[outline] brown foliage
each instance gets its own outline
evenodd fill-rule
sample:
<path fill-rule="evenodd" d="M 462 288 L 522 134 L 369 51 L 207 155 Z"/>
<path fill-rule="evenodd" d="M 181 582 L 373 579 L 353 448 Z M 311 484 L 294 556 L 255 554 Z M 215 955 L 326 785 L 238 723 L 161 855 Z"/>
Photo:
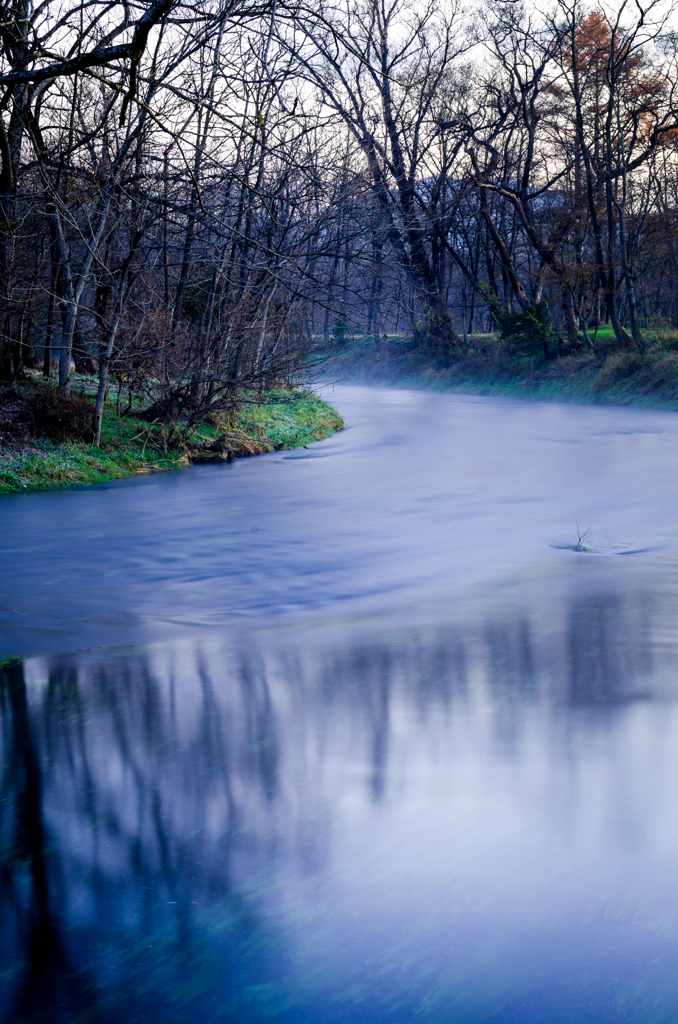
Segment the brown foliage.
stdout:
<path fill-rule="evenodd" d="M 80 440 L 91 441 L 93 408 L 91 400 L 81 395 L 66 397 L 48 384 L 36 384 L 18 390 L 11 388 L 0 391 L 0 442 L 25 441 L 44 437 L 54 441 Z"/>

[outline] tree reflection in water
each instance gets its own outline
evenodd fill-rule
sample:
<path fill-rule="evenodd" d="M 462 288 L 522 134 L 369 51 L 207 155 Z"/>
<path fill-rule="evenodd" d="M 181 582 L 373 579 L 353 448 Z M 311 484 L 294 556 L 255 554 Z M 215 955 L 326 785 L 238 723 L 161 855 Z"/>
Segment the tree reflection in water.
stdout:
<path fill-rule="evenodd" d="M 510 933 L 507 907 L 460 909 L 451 901 L 456 883 L 446 864 L 475 856 L 463 810 L 452 810 L 448 800 L 468 792 L 483 800 L 482 770 L 492 779 L 492 792 L 544 821 L 560 817 L 561 834 L 577 832 L 583 797 L 563 796 L 562 773 L 572 771 L 572 738 L 585 707 L 608 708 L 595 728 L 614 729 L 614 716 L 663 683 L 674 664 L 674 650 L 653 644 L 651 628 L 671 611 L 654 609 L 647 599 L 604 596 L 574 605 L 561 616 L 562 630 L 527 612 L 476 626 L 411 628 L 380 638 L 293 635 L 220 647 L 171 647 L 92 660 L 91 656 L 5 667 L 1 705 L 4 764 L 0 810 L 3 897 L 0 918 L 2 1021 L 13 1022 L 164 1021 L 396 1021 L 418 1013 L 431 1020 L 481 1019 L 479 1008 L 508 1021 L 523 996 L 509 984 L 492 997 L 464 966 L 468 941 L 483 949 L 498 913 Z M 414 893 L 427 893 L 409 933 L 389 934 L 390 877 L 400 883 L 407 876 Z M 432 806 L 446 827 L 447 861 L 432 861 L 418 878 L 411 833 L 428 829 Z M 605 851 L 629 831 L 598 837 Z M 417 817 L 417 801 L 427 799 L 429 818 Z M 359 869 L 350 863 L 358 848 L 366 859 Z M 522 970 L 523 991 L 539 991 Z M 623 811 L 627 826 L 638 793 Z M 402 920 L 413 920 L 403 901 Z M 459 891 L 473 891 L 467 877 Z"/>
<path fill-rule="evenodd" d="M 3 744 L 9 752 L 2 788 L 2 814 L 3 858 L 2 871 L 3 905 L 14 919 L 14 927 L 3 921 L 4 964 L 12 962 L 12 953 L 23 946 L 26 964 L 14 963 L 12 972 L 17 978 L 11 998 L 10 1019 L 22 1021 L 68 1022 L 77 1019 L 94 1019 L 97 1015 L 96 1002 L 90 981 L 71 961 L 64 932 L 63 911 L 59 906 L 58 858 L 52 855 L 44 817 L 43 798 L 44 784 L 38 737 L 30 721 L 23 665 L 20 661 L 9 661 L 4 668 L 5 685 L 2 692 Z"/>

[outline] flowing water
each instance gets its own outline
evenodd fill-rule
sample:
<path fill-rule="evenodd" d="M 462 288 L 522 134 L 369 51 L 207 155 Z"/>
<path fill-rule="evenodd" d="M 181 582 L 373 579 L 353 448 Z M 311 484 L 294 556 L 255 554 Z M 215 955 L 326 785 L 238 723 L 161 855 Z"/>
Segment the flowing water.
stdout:
<path fill-rule="evenodd" d="M 4 771 L 0 796 L 0 1020 L 5 1024 L 212 1024 L 481 1024 L 637 1022 L 674 1024 L 678 1018 L 678 416 L 672 413 L 517 402 L 443 394 L 343 387 L 328 395 L 346 418 L 346 431 L 304 450 L 82 490 L 3 497 L 0 501 L 0 631 L 3 654 L 23 657 L 0 695 Z"/>

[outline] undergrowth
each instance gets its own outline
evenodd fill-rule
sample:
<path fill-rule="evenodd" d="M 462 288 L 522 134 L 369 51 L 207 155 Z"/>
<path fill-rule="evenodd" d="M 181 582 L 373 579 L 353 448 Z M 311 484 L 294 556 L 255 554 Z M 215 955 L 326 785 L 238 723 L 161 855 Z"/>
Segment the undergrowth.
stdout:
<path fill-rule="evenodd" d="M 479 394 L 496 394 L 512 397 L 560 401 L 653 406 L 673 409 L 678 407 L 678 331 L 645 332 L 646 347 L 643 352 L 620 349 L 610 331 L 599 329 L 594 350 L 586 349 L 570 356 L 551 358 L 518 354 L 494 335 L 477 335 L 470 337 L 468 351 L 446 368 L 434 367 L 421 354 L 407 335 L 394 335 L 376 340 L 369 337 L 358 338 L 331 354 L 325 365 L 325 374 L 334 381 L 375 382 L 410 387 L 453 390 Z"/>
<path fill-rule="evenodd" d="M 95 484 L 150 472 L 179 469 L 198 461 L 229 460 L 233 458 L 298 447 L 326 437 L 344 426 L 339 414 L 310 390 L 270 392 L 262 403 L 242 403 L 227 421 L 215 422 L 202 426 L 189 446 L 181 450 L 168 450 L 164 444 L 162 426 L 142 423 L 137 417 L 119 417 L 109 408 L 104 415 L 101 448 L 96 448 L 81 438 L 60 441 L 46 436 L 31 436 L 35 429 L 3 430 L 0 420 L 0 493 Z M 76 406 L 82 398 L 76 397 Z"/>

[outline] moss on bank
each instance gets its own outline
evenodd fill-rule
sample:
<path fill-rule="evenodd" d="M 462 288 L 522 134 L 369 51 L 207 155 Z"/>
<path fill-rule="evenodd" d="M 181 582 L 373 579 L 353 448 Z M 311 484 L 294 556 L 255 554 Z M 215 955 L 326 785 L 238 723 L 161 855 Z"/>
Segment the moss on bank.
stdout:
<path fill-rule="evenodd" d="M 23 441 L 7 439 L 0 443 L 0 493 L 79 486 L 99 483 L 151 472 L 180 469 L 197 461 L 229 460 L 233 458 L 298 447 L 326 437 L 344 426 L 338 412 L 309 390 L 294 392 L 272 392 L 263 403 L 242 404 L 228 422 L 206 425 L 198 431 L 185 451 L 163 450 L 161 428 L 146 424 L 137 418 L 117 417 L 110 409 L 104 416 L 101 447 L 96 449 L 84 441 L 55 442 L 45 438 Z"/>
<path fill-rule="evenodd" d="M 595 351 L 586 350 L 571 356 L 548 360 L 521 358 L 509 355 L 494 335 L 472 336 L 468 352 L 444 368 L 432 366 L 420 355 L 411 339 L 404 335 L 379 339 L 361 338 L 331 354 L 325 369 L 326 375 L 339 382 L 376 382 L 401 386 L 563 402 L 648 406 L 678 410 L 678 333 L 674 331 L 647 332 L 645 352 L 620 350 L 610 331 L 602 330 L 597 338 Z"/>

